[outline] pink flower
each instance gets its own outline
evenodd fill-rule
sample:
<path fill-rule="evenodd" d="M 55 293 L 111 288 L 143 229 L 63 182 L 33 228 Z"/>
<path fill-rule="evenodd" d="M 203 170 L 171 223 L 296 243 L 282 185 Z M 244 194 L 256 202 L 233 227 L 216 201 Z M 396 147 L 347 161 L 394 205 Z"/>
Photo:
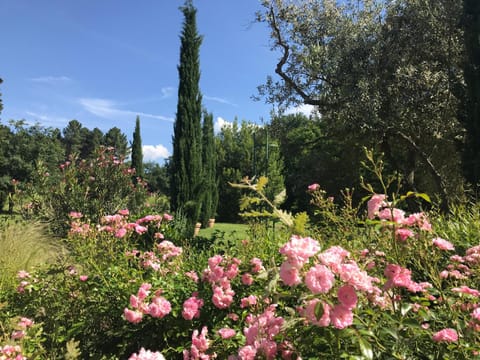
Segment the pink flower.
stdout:
<path fill-rule="evenodd" d="M 255 295 L 251 295 L 247 297 L 241 299 L 241 303 L 240 307 L 243 308 L 253 305 L 256 305 L 257 301 L 257 299 Z"/>
<path fill-rule="evenodd" d="M 252 275 L 248 273 L 243 273 L 241 279 L 243 285 L 249 286 L 253 284 L 253 279 Z"/>
<path fill-rule="evenodd" d="M 124 312 L 125 319 L 131 323 L 135 323 L 133 324 L 139 323 L 141 322 L 143 315 L 143 313 L 139 311 L 135 310 L 131 310 L 125 307 Z"/>
<path fill-rule="evenodd" d="M 136 352 L 129 357 L 129 360 L 165 360 L 164 356 L 159 352 L 153 352 L 149 350 L 146 350 L 142 347 L 139 352 L 137 356 Z"/>
<path fill-rule="evenodd" d="M 314 183 L 310 185 L 309 185 L 307 189 L 308 189 L 309 192 L 312 192 L 317 190 L 321 187 L 320 186 L 318 183 Z"/>
<path fill-rule="evenodd" d="M 11 339 L 16 340 L 22 339 L 26 334 L 24 330 L 16 330 L 12 332 Z"/>
<path fill-rule="evenodd" d="M 351 309 L 355 308 L 358 299 L 355 290 L 352 286 L 348 285 L 344 285 L 338 289 L 338 294 L 337 292 L 338 299 L 342 305 L 344 305 L 347 309 Z"/>
<path fill-rule="evenodd" d="M 284 262 L 283 262 L 280 268 L 280 277 L 285 284 L 289 286 L 292 286 L 300 284 L 302 282 L 298 268 L 293 266 L 290 262 L 286 261 Z"/>
<path fill-rule="evenodd" d="M 433 341 L 438 342 L 456 342 L 458 339 L 458 334 L 456 330 L 451 328 L 447 328 L 434 333 L 432 337 Z"/>
<path fill-rule="evenodd" d="M 79 278 L 80 281 L 84 282 L 88 280 L 88 275 L 80 275 Z"/>
<path fill-rule="evenodd" d="M 127 209 L 122 209 L 118 211 L 118 215 L 119 214 L 123 216 L 128 216 L 129 214 L 129 210 Z"/>
<path fill-rule="evenodd" d="M 340 266 L 344 259 L 350 255 L 348 251 L 339 246 L 333 246 L 319 254 L 318 257 L 321 263 L 331 268 L 333 272 L 339 272 Z"/>
<path fill-rule="evenodd" d="M 167 221 L 169 221 L 173 220 L 173 216 L 169 214 L 165 213 L 163 216 L 163 219 Z"/>
<path fill-rule="evenodd" d="M 218 332 L 223 339 L 227 339 L 232 337 L 236 335 L 236 334 L 235 330 L 228 328 L 223 328 L 219 330 L 218 331 Z"/>
<path fill-rule="evenodd" d="M 333 286 L 335 281 L 334 275 L 329 268 L 324 265 L 317 265 L 309 269 L 309 270 L 305 276 L 305 283 L 308 289 L 314 294 L 324 293 L 328 293 Z"/>
<path fill-rule="evenodd" d="M 289 262 L 294 266 L 300 269 L 309 259 L 311 257 L 315 255 L 320 249 L 319 242 L 309 237 L 302 238 L 294 234 L 290 239 L 290 241 L 280 248 L 280 253 L 286 256 Z"/>
<path fill-rule="evenodd" d="M 312 300 L 308 301 L 305 308 L 304 315 L 308 321 L 312 324 L 322 327 L 327 327 L 330 323 L 330 316 L 331 306 L 327 303 L 323 302 L 317 298 Z M 317 318 L 316 311 L 318 307 L 322 307 L 320 314 L 321 314 L 320 318 Z"/>
<path fill-rule="evenodd" d="M 215 286 L 213 290 L 212 301 L 217 308 L 222 309 L 228 308 L 232 303 L 233 302 L 233 298 L 234 292 L 231 288 L 223 289 L 222 287 L 216 286 Z"/>
<path fill-rule="evenodd" d="M 34 321 L 30 319 L 25 317 L 21 317 L 20 322 L 19 320 L 18 326 L 24 329 L 25 329 L 32 326 L 34 323 Z"/>
<path fill-rule="evenodd" d="M 83 217 L 83 214 L 79 212 L 72 211 L 69 213 L 69 217 L 71 217 L 73 219 L 79 219 Z"/>
<path fill-rule="evenodd" d="M 351 310 L 344 305 L 342 304 L 337 304 L 330 313 L 330 319 L 333 326 L 338 329 L 343 329 L 353 324 L 353 314 Z"/>
<path fill-rule="evenodd" d="M 25 270 L 21 270 L 17 272 L 17 278 L 20 279 L 30 278 L 30 274 L 26 271 Z"/>
<path fill-rule="evenodd" d="M 452 288 L 452 291 L 466 294 L 477 297 L 480 297 L 480 291 L 468 287 L 464 285 L 461 286 L 456 288 Z"/>
<path fill-rule="evenodd" d="M 472 318 L 476 320 L 476 321 L 480 321 L 480 307 L 476 307 L 478 308 L 475 308 L 471 314 Z"/>
<path fill-rule="evenodd" d="M 198 283 L 199 279 L 199 278 L 195 271 L 189 271 L 184 274 L 196 283 Z"/>
<path fill-rule="evenodd" d="M 395 235 L 396 239 L 402 241 L 406 241 L 406 240 L 414 235 L 414 232 L 409 229 L 403 228 L 399 228 L 395 230 Z"/>
<path fill-rule="evenodd" d="M 261 259 L 257 258 L 252 258 L 250 262 L 251 266 L 252 264 L 252 268 L 251 272 L 255 274 L 263 270 L 264 270 L 264 268 Z"/>
<path fill-rule="evenodd" d="M 247 345 L 240 348 L 238 355 L 239 355 L 240 360 L 255 360 L 255 358 L 257 351 L 255 347 L 251 345 Z"/>
<path fill-rule="evenodd" d="M 170 302 L 163 297 L 161 296 L 156 296 L 152 299 L 152 303 L 148 305 L 148 312 L 152 317 L 157 318 L 162 318 L 169 314 L 171 311 L 171 306 Z"/>
<path fill-rule="evenodd" d="M 198 318 L 200 315 L 200 309 L 204 304 L 203 300 L 198 298 L 194 296 L 192 296 L 184 302 L 183 306 L 182 315 L 185 320 L 191 320 L 194 318 Z"/>
<path fill-rule="evenodd" d="M 453 250 L 455 249 L 453 244 L 446 240 L 438 237 L 432 240 L 433 245 L 434 245 L 439 248 L 439 249 L 448 251 L 449 250 Z"/>
<path fill-rule="evenodd" d="M 378 215 L 380 208 L 384 207 L 388 205 L 385 201 L 386 197 L 386 195 L 380 194 L 374 194 L 368 202 L 367 204 L 368 212 L 368 218 L 370 219 L 374 219 L 374 217 Z"/>
<path fill-rule="evenodd" d="M 114 236 L 117 238 L 122 238 L 126 235 L 127 231 L 125 228 L 121 228 L 116 231 Z"/>

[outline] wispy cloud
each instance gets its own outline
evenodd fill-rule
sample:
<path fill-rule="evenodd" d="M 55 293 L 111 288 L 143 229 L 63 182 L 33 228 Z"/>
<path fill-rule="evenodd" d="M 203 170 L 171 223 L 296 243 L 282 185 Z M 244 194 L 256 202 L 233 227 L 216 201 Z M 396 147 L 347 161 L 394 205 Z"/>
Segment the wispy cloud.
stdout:
<path fill-rule="evenodd" d="M 122 102 L 121 105 L 126 106 L 147 103 L 156 102 L 164 100 L 172 97 L 176 88 L 167 86 L 162 88 L 161 87 L 160 94 L 154 94 L 154 95 L 141 98 L 137 99 L 129 100 L 125 102 Z"/>
<path fill-rule="evenodd" d="M 138 116 L 156 119 L 171 122 L 175 120 L 171 117 L 141 112 L 130 110 L 120 109 L 117 103 L 113 101 L 107 99 L 93 98 L 79 98 L 78 102 L 85 110 L 97 116 L 108 119 L 117 120 L 120 118 L 131 118 L 138 115 Z"/>
<path fill-rule="evenodd" d="M 40 83 L 54 84 L 71 81 L 72 79 L 66 76 L 42 76 L 40 77 L 30 78 L 29 80 L 33 82 Z"/>
<path fill-rule="evenodd" d="M 203 97 L 204 99 L 220 103 L 233 106 L 236 107 L 238 107 L 238 105 L 226 99 L 218 97 L 214 97 L 205 95 Z"/>
<path fill-rule="evenodd" d="M 160 144 L 156 145 L 146 145 L 142 146 L 142 149 L 144 161 L 153 161 L 161 159 L 165 159 L 169 157 L 170 153 L 166 147 Z"/>
<path fill-rule="evenodd" d="M 36 121 L 45 126 L 51 126 L 66 125 L 71 119 L 59 116 L 48 114 L 41 114 L 31 111 L 27 111 L 24 113 L 33 119 L 29 119 L 29 120 L 33 120 L 34 124 Z"/>

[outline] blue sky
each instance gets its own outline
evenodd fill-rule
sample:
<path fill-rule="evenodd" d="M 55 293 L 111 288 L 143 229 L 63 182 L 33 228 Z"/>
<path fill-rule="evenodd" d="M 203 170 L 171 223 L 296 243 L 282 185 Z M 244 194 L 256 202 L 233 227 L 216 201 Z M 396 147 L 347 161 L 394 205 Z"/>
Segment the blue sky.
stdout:
<path fill-rule="evenodd" d="M 179 8 L 184 0 L 0 0 L 0 31 L 2 35 L 0 65 L 0 76 L 4 81 L 0 88 L 4 105 L 0 120 L 5 124 L 11 118 L 63 129 L 70 120 L 76 119 L 89 129 L 97 127 L 105 131 L 115 126 L 120 128 L 131 141 L 137 113 L 140 117 L 145 160 L 162 161 L 170 152 L 177 100 L 179 47 L 183 16 Z M 260 9 L 259 0 L 193 0 L 197 10 L 197 28 L 203 39 L 200 56 L 201 70 L 201 88 L 204 106 L 212 113 L 217 124 L 226 121 L 231 122 L 235 117 L 255 122 L 268 121 L 272 106 L 251 100 L 258 86 L 274 71 L 277 55 L 270 51 L 268 30 L 263 24 L 253 23 L 255 11 Z"/>

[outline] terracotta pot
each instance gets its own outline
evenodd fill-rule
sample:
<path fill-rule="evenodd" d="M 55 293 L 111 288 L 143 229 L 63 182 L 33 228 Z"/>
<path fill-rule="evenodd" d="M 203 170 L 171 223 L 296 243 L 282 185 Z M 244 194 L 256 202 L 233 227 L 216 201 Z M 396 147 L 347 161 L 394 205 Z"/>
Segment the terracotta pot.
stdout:
<path fill-rule="evenodd" d="M 194 236 L 198 236 L 201 226 L 201 223 L 196 223 L 195 226 L 194 232 Z"/>
<path fill-rule="evenodd" d="M 209 219 L 208 222 L 208 226 L 209 228 L 213 228 L 215 223 L 215 219 L 213 218 L 211 219 Z"/>

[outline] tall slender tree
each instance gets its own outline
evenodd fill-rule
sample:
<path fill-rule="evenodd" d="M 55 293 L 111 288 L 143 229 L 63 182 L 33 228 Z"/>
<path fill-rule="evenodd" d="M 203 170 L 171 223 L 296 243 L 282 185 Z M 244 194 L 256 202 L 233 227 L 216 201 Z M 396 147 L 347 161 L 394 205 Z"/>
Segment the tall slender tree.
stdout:
<path fill-rule="evenodd" d="M 203 179 L 204 185 L 202 189 L 203 196 L 201 216 L 201 220 L 203 224 L 207 224 L 208 220 L 215 217 L 218 201 L 218 184 L 216 172 L 216 156 L 214 132 L 213 119 L 213 115 L 205 111 L 203 116 L 202 139 L 202 149 Z"/>
<path fill-rule="evenodd" d="M 3 109 L 3 105 L 1 97 L 1 92 L 0 95 L 0 115 Z M 3 82 L 3 81 L 0 77 L 0 86 Z"/>
<path fill-rule="evenodd" d="M 463 0 L 463 27 L 464 33 L 465 55 L 464 77 L 466 88 L 466 94 L 464 104 L 463 120 L 466 131 L 465 147 L 463 153 L 463 164 L 465 179 L 475 186 L 480 182 L 480 2 L 477 0 Z"/>
<path fill-rule="evenodd" d="M 143 161 L 142 144 L 140 130 L 140 119 L 137 115 L 135 129 L 133 134 L 132 151 L 131 155 L 132 161 L 132 166 L 136 171 L 136 175 L 142 178 L 144 174 L 143 167 Z"/>
<path fill-rule="evenodd" d="M 196 19 L 196 11 L 191 0 L 187 0 L 181 10 L 184 16 L 184 22 L 181 36 L 180 63 L 178 67 L 179 77 L 178 98 L 176 118 L 174 125 L 172 165 L 171 172 L 171 203 L 173 210 L 182 210 L 191 222 L 197 221 L 199 217 L 200 203 L 201 172 L 202 168 L 201 161 L 201 136 L 202 96 L 199 87 L 200 74 L 199 51 L 202 39 L 197 32 Z"/>

